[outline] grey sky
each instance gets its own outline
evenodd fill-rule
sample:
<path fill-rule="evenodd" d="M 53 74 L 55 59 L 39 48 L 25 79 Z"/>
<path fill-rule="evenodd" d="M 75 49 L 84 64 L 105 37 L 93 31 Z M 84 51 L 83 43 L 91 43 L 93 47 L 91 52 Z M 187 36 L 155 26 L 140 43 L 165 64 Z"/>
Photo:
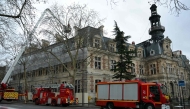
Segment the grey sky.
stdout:
<path fill-rule="evenodd" d="M 126 36 L 127 35 L 131 35 L 131 39 L 129 39 L 129 43 L 133 42 L 134 40 L 136 44 L 141 42 L 150 38 L 150 35 L 148 34 L 148 30 L 150 27 L 149 16 L 150 18 L 150 6 L 151 6 L 148 2 L 148 0 L 125 0 L 125 2 L 122 1 L 124 0 L 117 0 L 120 1 L 116 4 L 118 5 L 112 5 L 112 6 L 106 1 L 110 1 L 108 0 L 49 0 L 49 2 L 45 4 L 36 4 L 37 9 L 41 12 L 56 2 L 60 5 L 69 5 L 73 3 L 73 2 L 81 4 L 87 4 L 90 9 L 94 9 L 95 10 L 99 13 L 101 19 L 102 18 L 106 18 L 105 22 L 103 23 L 104 27 L 104 29 L 107 33 L 109 33 L 104 36 L 114 38 L 112 31 L 114 27 L 114 20 L 117 21 L 118 25 L 120 28 L 120 30 L 124 31 Z M 157 13 L 161 15 L 161 24 L 165 27 L 165 31 L 164 35 L 169 37 L 172 41 L 172 45 L 171 46 L 173 51 L 180 50 L 182 50 L 182 54 L 186 55 L 190 60 L 190 49 L 189 51 L 190 46 L 189 44 L 190 38 L 189 36 L 190 32 L 189 27 L 190 29 L 190 11 L 183 11 L 178 15 L 180 16 L 176 16 L 176 14 L 171 14 L 170 10 L 167 8 L 163 6 L 158 6 L 157 11 L 159 12 Z M 190 4 L 190 0 L 180 0 L 186 4 Z M 38 18 L 41 15 L 39 14 Z"/>

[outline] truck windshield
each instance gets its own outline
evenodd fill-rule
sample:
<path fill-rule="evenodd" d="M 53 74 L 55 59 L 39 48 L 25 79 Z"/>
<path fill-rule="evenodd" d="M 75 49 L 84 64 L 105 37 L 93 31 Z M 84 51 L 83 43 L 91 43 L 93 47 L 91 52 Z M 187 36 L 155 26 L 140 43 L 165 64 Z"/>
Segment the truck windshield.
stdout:
<path fill-rule="evenodd" d="M 167 93 L 167 89 L 165 85 L 161 85 L 160 88 L 162 92 L 162 94 L 166 95 Z"/>

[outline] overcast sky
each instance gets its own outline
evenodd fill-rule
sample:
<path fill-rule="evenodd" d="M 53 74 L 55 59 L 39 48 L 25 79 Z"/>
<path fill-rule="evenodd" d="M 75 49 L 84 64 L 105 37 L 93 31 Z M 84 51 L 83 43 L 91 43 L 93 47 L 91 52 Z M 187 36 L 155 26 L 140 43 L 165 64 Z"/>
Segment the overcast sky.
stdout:
<path fill-rule="evenodd" d="M 117 0 L 119 1 L 116 5 L 112 5 L 112 6 L 108 3 L 106 2 L 110 0 L 49 0 L 49 2 L 45 4 L 36 4 L 36 7 L 39 11 L 39 13 L 44 11 L 46 8 L 50 7 L 53 3 L 57 2 L 60 5 L 64 5 L 66 6 L 72 4 L 72 3 L 87 4 L 88 8 L 93 9 L 99 13 L 100 18 L 106 18 L 105 22 L 103 23 L 104 27 L 104 29 L 108 34 L 104 36 L 114 38 L 112 31 L 113 31 L 114 25 L 114 20 L 116 21 L 121 30 L 125 32 L 125 35 L 131 35 L 131 39 L 130 37 L 129 42 L 130 43 L 134 40 L 136 44 L 146 40 L 150 38 L 151 37 L 148 33 L 148 29 L 150 28 L 150 24 L 149 20 L 150 14 L 150 6 L 151 6 L 148 2 L 148 0 L 125 0 L 125 2 L 122 1 L 124 0 Z M 171 47 L 172 51 L 181 50 L 182 50 L 182 54 L 186 55 L 190 60 L 190 36 L 189 38 L 190 32 L 190 11 L 181 11 L 181 12 L 178 17 L 176 14 L 171 14 L 170 10 L 167 8 L 163 6 L 158 6 L 157 11 L 161 16 L 161 22 L 162 26 L 165 26 L 165 31 L 164 35 L 169 37 L 172 41 Z M 188 0 L 181 0 L 181 1 L 189 6 L 190 6 L 190 1 Z M 41 15 L 39 14 L 38 18 Z"/>

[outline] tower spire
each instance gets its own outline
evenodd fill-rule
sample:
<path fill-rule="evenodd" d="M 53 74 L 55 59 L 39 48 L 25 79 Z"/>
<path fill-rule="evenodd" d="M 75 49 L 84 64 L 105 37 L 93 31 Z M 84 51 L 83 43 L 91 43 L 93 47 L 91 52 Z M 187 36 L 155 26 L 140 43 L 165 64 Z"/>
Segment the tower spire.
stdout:
<path fill-rule="evenodd" d="M 163 34 L 165 30 L 165 27 L 161 25 L 160 18 L 161 17 L 157 12 L 157 6 L 154 4 L 152 4 L 150 8 L 151 12 L 151 16 L 149 18 L 151 25 L 150 30 L 149 28 L 149 33 L 152 37 L 150 38 L 154 41 L 152 42 L 156 42 L 164 38 L 164 35 Z"/>

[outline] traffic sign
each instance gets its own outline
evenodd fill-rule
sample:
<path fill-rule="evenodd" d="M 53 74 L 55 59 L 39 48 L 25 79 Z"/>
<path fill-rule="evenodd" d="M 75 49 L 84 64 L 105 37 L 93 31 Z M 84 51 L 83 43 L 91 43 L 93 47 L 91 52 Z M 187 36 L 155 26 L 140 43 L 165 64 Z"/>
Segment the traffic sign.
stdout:
<path fill-rule="evenodd" d="M 181 81 L 178 81 L 179 86 L 185 86 L 185 82 L 183 80 L 179 80 Z"/>

